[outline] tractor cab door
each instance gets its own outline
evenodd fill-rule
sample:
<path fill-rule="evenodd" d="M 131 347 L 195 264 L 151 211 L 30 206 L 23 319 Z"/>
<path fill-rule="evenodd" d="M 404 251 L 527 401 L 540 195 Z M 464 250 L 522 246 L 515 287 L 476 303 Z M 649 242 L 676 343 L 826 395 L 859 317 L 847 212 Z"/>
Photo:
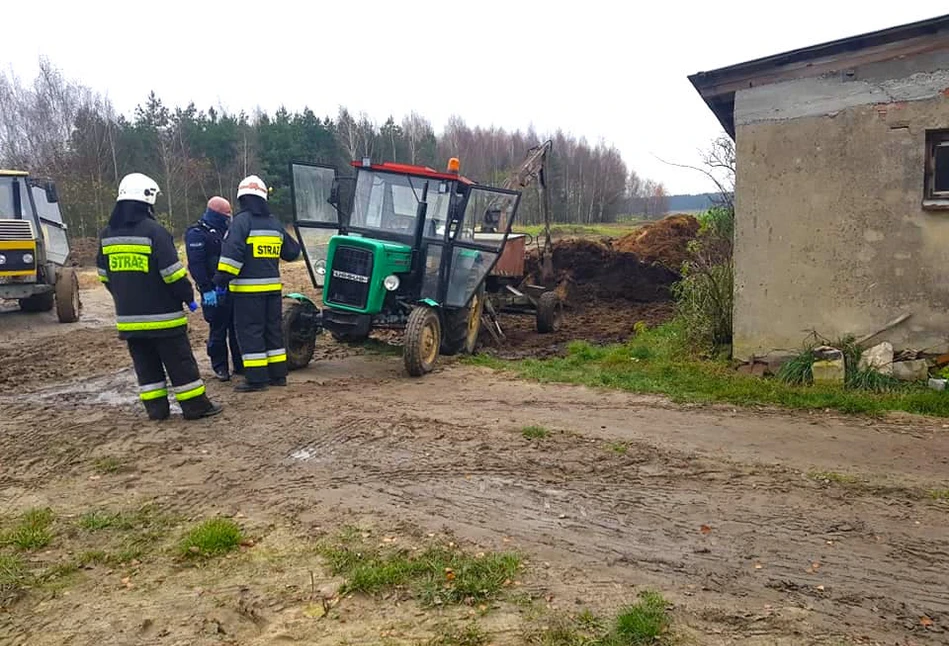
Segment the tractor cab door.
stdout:
<path fill-rule="evenodd" d="M 463 217 L 454 221 L 451 236 L 452 245 L 448 271 L 448 279 L 442 300 L 448 307 L 465 307 L 494 267 L 503 252 L 507 238 L 514 221 L 521 195 L 519 191 L 477 186 L 469 188 L 464 207 Z"/>
<path fill-rule="evenodd" d="M 335 167 L 316 164 L 290 163 L 291 177 L 291 197 L 294 215 L 294 227 L 301 244 L 313 285 L 322 288 L 325 281 L 325 271 L 329 240 L 333 236 L 345 230 L 351 208 L 353 188 L 351 179 L 339 178 Z"/>
<path fill-rule="evenodd" d="M 59 207 L 58 195 L 55 186 L 51 181 L 44 184 L 38 183 L 30 183 L 32 206 L 33 204 L 45 246 L 47 261 L 64 266 L 69 255 L 69 246 L 67 238 L 67 227 L 63 220 Z"/>

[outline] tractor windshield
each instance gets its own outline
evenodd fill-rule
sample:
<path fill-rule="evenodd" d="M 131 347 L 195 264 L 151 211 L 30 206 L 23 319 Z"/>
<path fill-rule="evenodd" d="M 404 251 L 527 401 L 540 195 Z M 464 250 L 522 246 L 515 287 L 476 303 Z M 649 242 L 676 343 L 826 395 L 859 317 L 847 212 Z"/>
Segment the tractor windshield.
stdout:
<path fill-rule="evenodd" d="M 360 171 L 356 183 L 353 208 L 348 225 L 357 229 L 373 229 L 401 235 L 411 236 L 415 233 L 418 203 L 422 200 L 425 183 L 429 184 L 427 198 L 428 204 L 427 219 L 433 231 L 444 226 L 448 214 L 449 196 L 447 183 L 439 180 L 386 172 Z"/>
<path fill-rule="evenodd" d="M 0 176 L 0 219 L 10 219 L 15 218 L 13 189 L 14 189 L 12 177 L 4 177 Z"/>

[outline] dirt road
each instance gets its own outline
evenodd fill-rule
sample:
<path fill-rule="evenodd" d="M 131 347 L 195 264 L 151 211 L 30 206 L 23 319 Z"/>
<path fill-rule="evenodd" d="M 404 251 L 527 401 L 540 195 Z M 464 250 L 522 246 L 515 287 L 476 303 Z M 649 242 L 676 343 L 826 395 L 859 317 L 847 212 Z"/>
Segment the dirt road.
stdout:
<path fill-rule="evenodd" d="M 569 386 L 539 385 L 450 361 L 421 381 L 403 377 L 401 359 L 322 341 L 316 362 L 292 374 L 288 388 L 239 397 L 226 384 L 209 383 L 210 395 L 227 406 L 223 415 L 194 424 L 148 422 L 139 408 L 125 350 L 109 327 L 108 295 L 99 289 L 84 292 L 84 306 L 102 315 L 84 326 L 24 323 L 27 315 L 0 312 L 4 341 L 0 358 L 0 509 L 9 513 L 43 504 L 77 515 L 91 506 L 149 499 L 192 517 L 216 511 L 239 513 L 257 526 L 314 536 L 340 525 L 361 523 L 451 534 L 486 549 L 518 548 L 529 556 L 531 582 L 555 607 L 612 609 L 645 586 L 660 590 L 675 604 L 674 617 L 682 633 L 699 644 L 949 644 L 949 505 L 930 494 L 949 489 L 949 436 L 941 421 L 906 417 L 883 420 L 715 407 L 683 407 L 655 398 Z M 132 595 L 101 585 L 86 588 L 81 600 L 67 595 L 22 600 L 0 617 L 0 643 L 70 643 L 219 643 L 224 633 L 235 643 L 270 643 L 291 634 L 293 608 L 269 607 L 257 622 L 232 613 L 220 620 L 221 634 L 205 630 L 216 606 L 206 599 L 166 591 L 165 573 Z M 146 609 L 167 638 L 131 639 Z M 123 471 L 99 479 L 89 466 L 107 455 L 122 459 Z M 300 643 L 337 643 L 353 634 L 336 632 L 299 638 Z M 195 324 L 191 335 L 206 374 L 202 324 Z M 530 425 L 545 427 L 550 435 L 527 440 L 521 430 Z M 493 643 L 519 643 L 513 635 L 502 632 Z"/>

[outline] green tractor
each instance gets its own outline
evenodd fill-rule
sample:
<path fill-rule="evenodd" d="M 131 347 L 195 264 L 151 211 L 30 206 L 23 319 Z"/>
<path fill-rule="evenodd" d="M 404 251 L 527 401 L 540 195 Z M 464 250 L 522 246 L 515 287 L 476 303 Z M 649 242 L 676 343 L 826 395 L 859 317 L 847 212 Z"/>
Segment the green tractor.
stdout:
<path fill-rule="evenodd" d="M 290 369 L 302 368 L 313 358 L 316 335 L 325 330 L 339 340 L 364 340 L 374 328 L 404 329 L 403 355 L 406 372 L 415 377 L 431 372 L 440 354 L 473 353 L 478 341 L 485 302 L 486 281 L 502 256 L 520 201 L 521 191 L 481 185 L 461 175 L 457 158 L 450 159 L 446 173 L 428 167 L 394 163 L 372 163 L 369 159 L 353 162 L 356 177 L 340 177 L 334 167 L 307 163 L 290 163 L 294 225 L 313 285 L 322 288 L 322 308 L 301 293 L 287 294 L 289 301 L 284 313 L 284 332 Z"/>

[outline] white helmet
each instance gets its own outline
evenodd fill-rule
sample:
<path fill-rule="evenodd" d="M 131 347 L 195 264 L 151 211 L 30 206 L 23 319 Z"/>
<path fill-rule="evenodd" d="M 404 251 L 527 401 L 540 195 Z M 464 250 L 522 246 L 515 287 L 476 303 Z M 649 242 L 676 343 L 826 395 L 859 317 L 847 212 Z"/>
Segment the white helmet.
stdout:
<path fill-rule="evenodd" d="M 154 205 L 160 189 L 157 183 L 149 177 L 141 173 L 132 173 L 124 176 L 119 185 L 118 194 L 116 201 L 131 200 L 144 202 L 150 205 Z"/>
<path fill-rule="evenodd" d="M 255 175 L 250 175 L 242 180 L 239 185 L 237 193 L 238 198 L 244 195 L 254 195 L 267 200 L 268 196 L 268 188 L 261 178 Z"/>

